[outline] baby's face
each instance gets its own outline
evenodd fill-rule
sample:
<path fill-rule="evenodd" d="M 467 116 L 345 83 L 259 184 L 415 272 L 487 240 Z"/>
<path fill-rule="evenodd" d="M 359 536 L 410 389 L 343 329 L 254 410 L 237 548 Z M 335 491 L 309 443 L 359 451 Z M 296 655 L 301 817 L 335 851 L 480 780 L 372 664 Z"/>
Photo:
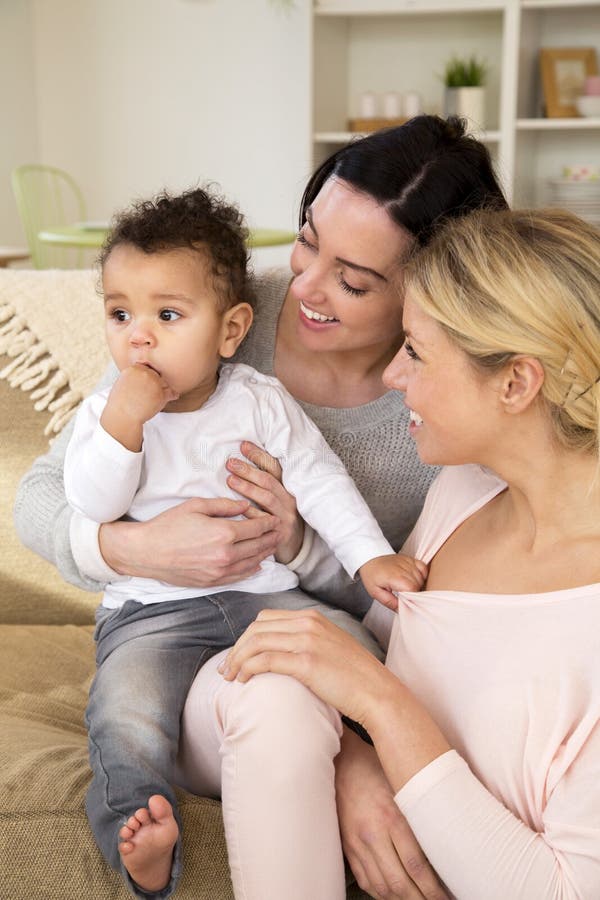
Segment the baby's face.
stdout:
<path fill-rule="evenodd" d="M 184 248 L 147 254 L 130 245 L 124 244 L 116 246 L 104 264 L 102 275 L 106 321 L 106 334 L 110 352 L 119 370 L 138 364 L 146 365 L 158 372 L 180 397 L 165 409 L 181 411 L 198 408 L 214 390 L 225 328 L 225 316 L 213 284 L 208 261 L 201 253 Z"/>

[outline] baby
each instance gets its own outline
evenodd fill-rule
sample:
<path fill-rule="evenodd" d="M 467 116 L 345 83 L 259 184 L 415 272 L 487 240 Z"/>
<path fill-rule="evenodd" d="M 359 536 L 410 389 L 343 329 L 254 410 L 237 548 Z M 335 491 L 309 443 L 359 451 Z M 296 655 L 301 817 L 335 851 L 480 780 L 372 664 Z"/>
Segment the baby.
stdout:
<path fill-rule="evenodd" d="M 393 605 L 395 590 L 420 590 L 427 568 L 417 560 L 395 554 L 347 472 L 315 426 L 276 378 L 266 376 L 246 365 L 222 363 L 233 357 L 253 321 L 253 294 L 247 270 L 246 232 L 239 211 L 206 190 L 195 189 L 174 197 L 165 193 L 120 215 L 100 256 L 108 347 L 120 373 L 113 387 L 90 396 L 80 407 L 64 464 L 68 502 L 81 514 L 101 524 L 125 517 L 144 521 L 191 497 L 236 497 L 227 484 L 225 462 L 244 440 L 252 441 L 280 460 L 284 485 L 296 498 L 299 513 L 325 540 L 352 578 L 359 574 L 368 592 Z M 205 589 L 166 584 L 146 577 L 117 577 L 107 585 L 96 617 L 97 669 L 86 712 L 93 777 L 85 805 L 98 845 L 111 865 L 122 870 L 131 891 L 138 896 L 169 896 L 181 871 L 181 825 L 172 784 L 182 708 L 195 674 L 208 658 L 233 643 L 264 605 L 286 608 L 286 592 L 297 589 L 298 579 L 288 568 L 269 557 L 256 573 L 235 583 Z"/>

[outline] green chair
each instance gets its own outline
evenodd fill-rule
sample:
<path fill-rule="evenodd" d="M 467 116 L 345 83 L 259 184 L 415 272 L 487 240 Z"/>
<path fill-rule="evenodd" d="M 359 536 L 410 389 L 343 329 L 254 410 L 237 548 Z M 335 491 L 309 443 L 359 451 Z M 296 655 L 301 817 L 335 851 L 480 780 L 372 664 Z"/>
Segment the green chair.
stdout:
<path fill-rule="evenodd" d="M 86 219 L 85 202 L 79 186 L 69 174 L 57 168 L 39 164 L 28 164 L 17 167 L 12 173 L 11 180 L 17 206 L 35 269 L 60 268 L 80 268 L 86 264 L 86 256 L 83 250 L 51 245 L 41 242 L 38 237 L 40 231 L 48 227 L 66 225 Z"/>

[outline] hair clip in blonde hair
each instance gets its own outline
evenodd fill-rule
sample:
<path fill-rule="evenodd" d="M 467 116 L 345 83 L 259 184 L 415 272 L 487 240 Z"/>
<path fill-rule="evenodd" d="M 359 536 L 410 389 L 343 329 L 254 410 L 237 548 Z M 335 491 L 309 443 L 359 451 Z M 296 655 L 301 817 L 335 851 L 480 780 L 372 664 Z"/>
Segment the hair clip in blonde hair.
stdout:
<path fill-rule="evenodd" d="M 571 382 L 564 395 L 560 405 L 561 409 L 565 407 L 573 389 L 575 381 L 576 373 L 571 371 L 572 378 Z M 560 377 L 564 376 L 567 371 L 567 367 L 572 355 L 572 351 L 569 349 L 565 358 L 564 362 L 560 371 Z"/>
<path fill-rule="evenodd" d="M 569 350 L 566 355 L 565 360 L 562 367 L 560 371 L 560 376 L 563 376 L 565 372 L 566 368 L 572 352 L 573 351 Z"/>
<path fill-rule="evenodd" d="M 560 408 L 564 408 L 569 400 L 573 391 L 577 379 L 577 375 L 576 371 L 568 372 L 568 366 L 572 356 L 572 351 L 569 350 L 566 356 L 562 367 L 560 371 L 560 376 L 564 376 L 566 373 L 572 375 L 572 380 L 560 404 Z M 596 379 L 589 384 L 584 390 L 574 396 L 571 402 L 575 402 L 589 392 L 594 386 L 600 382 L 600 374 Z"/>
<path fill-rule="evenodd" d="M 580 393 L 575 397 L 575 400 L 578 400 L 591 390 L 594 386 L 600 382 L 600 375 L 592 382 Z"/>

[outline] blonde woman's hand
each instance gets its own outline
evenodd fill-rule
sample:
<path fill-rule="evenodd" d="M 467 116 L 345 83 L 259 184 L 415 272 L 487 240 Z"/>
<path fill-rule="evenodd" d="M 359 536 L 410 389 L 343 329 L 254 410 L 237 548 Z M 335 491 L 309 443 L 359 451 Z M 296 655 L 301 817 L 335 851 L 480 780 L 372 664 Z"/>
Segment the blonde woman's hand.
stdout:
<path fill-rule="evenodd" d="M 373 747 L 364 742 L 357 734 L 345 727 L 342 742 L 342 748 L 335 760 L 336 772 L 336 799 L 343 850 L 359 886 L 373 897 L 384 900 L 448 900 L 448 896 L 418 843 L 408 823 L 395 804 L 392 790 Z"/>
<path fill-rule="evenodd" d="M 263 610 L 230 651 L 221 668 L 224 678 L 245 682 L 255 675 L 266 672 L 275 672 L 292 676 L 309 688 L 321 699 L 357 722 L 364 724 L 368 711 L 384 693 L 392 692 L 401 685 L 392 673 L 369 653 L 357 640 L 313 609 L 296 611 L 286 610 Z"/>
<path fill-rule="evenodd" d="M 304 534 L 304 522 L 297 510 L 295 498 L 285 488 L 282 483 L 282 470 L 278 460 L 250 441 L 243 441 L 240 446 L 241 452 L 248 462 L 233 457 L 227 461 L 227 469 L 231 473 L 226 481 L 232 489 L 254 503 L 262 510 L 277 517 L 279 521 L 278 530 L 280 537 L 275 554 L 276 559 L 283 564 L 291 562 L 297 555 L 302 545 Z"/>

